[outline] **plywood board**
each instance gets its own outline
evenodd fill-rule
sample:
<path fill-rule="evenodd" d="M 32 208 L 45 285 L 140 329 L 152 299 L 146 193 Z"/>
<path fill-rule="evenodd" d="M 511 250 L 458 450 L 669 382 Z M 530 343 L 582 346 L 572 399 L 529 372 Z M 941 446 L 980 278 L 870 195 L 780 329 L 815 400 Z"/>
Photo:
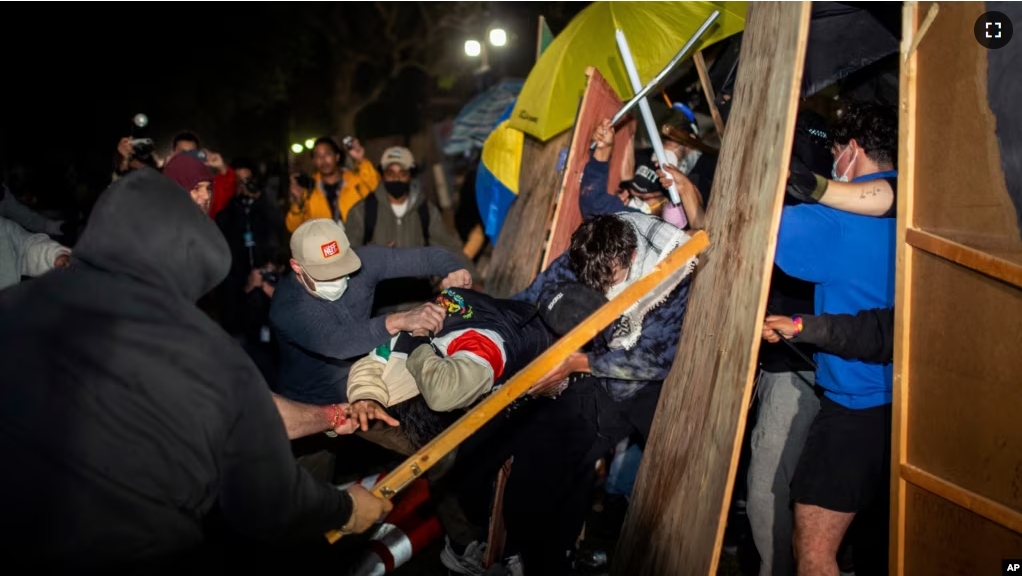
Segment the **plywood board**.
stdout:
<path fill-rule="evenodd" d="M 906 530 L 904 574 L 916 576 L 977 576 L 983 574 L 999 574 L 1002 559 L 1022 557 L 1022 535 L 1004 528 L 925 490 L 909 485 L 906 492 Z"/>
<path fill-rule="evenodd" d="M 773 260 L 798 101 L 810 13 L 810 3 L 750 3 L 730 119 L 706 219 L 712 245 L 694 282 L 678 353 L 664 386 L 633 499 L 619 542 L 612 573 L 619 575 L 715 575 L 750 396 Z"/>
<path fill-rule="evenodd" d="M 509 297 L 528 287 L 538 272 L 551 218 L 554 198 L 561 181 L 561 174 L 557 170 L 560 153 L 566 152 L 571 136 L 571 132 L 566 132 L 543 144 L 527 135 L 524 140 L 518 197 L 511 206 L 494 249 L 485 290 L 494 297 L 503 298 Z"/>
<path fill-rule="evenodd" d="M 982 4 L 941 3 L 939 13 L 915 53 L 902 65 L 899 161 L 899 216 L 895 351 L 891 573 L 899 576 L 994 573 L 1002 558 L 1022 557 L 1022 443 L 1017 418 L 1022 409 L 1018 393 L 1020 362 L 1017 343 L 1022 340 L 1022 248 L 1015 212 L 1005 185 L 995 120 L 988 103 L 988 52 L 975 41 L 971 25 L 986 9 Z M 906 4 L 903 47 L 911 43 L 923 16 L 931 10 L 931 3 Z"/>
<path fill-rule="evenodd" d="M 1018 386 L 1022 372 L 1022 356 L 1018 353 L 1022 338 L 1022 290 L 933 255 L 917 252 L 914 258 L 915 282 L 910 296 L 913 301 L 909 369 L 914 384 L 908 401 L 907 462 L 962 487 L 1022 512 L 1022 426 L 1018 423 L 1022 410 L 1022 397 Z M 960 322 L 946 312 L 955 309 L 963 310 L 969 321 Z"/>
<path fill-rule="evenodd" d="M 623 103 L 597 69 L 590 67 L 587 71 L 588 80 L 572 132 L 572 139 L 566 167 L 558 195 L 550 234 L 541 269 L 545 268 L 568 249 L 571 236 L 583 220 L 578 203 L 582 173 L 590 157 L 591 134 L 602 120 L 610 118 L 620 109 Z M 633 152 L 629 145 L 635 134 L 636 122 L 628 117 L 616 126 L 615 144 L 610 163 L 607 193 L 617 191 L 621 180 L 621 174 L 626 155 Z"/>
<path fill-rule="evenodd" d="M 976 42 L 972 25 L 988 8 L 982 3 L 953 2 L 940 4 L 940 11 L 917 50 L 917 124 L 913 139 L 916 150 L 916 189 L 927 198 L 924 202 L 917 199 L 913 225 L 926 230 L 949 230 L 1009 239 L 1022 252 L 1022 246 L 1014 207 L 1007 192 L 996 134 L 996 120 L 987 101 L 988 51 Z M 925 15 L 931 4 L 921 2 L 919 15 Z"/>

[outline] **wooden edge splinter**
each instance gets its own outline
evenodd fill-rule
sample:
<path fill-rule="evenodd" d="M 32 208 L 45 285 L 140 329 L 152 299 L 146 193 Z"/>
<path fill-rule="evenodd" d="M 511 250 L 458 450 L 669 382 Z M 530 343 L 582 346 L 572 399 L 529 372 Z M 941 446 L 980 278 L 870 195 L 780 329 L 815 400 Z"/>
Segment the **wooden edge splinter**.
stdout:
<path fill-rule="evenodd" d="M 705 231 L 698 231 L 684 244 L 673 251 L 650 273 L 636 281 L 617 297 L 605 304 L 479 404 L 469 411 L 446 430 L 379 481 L 371 492 L 378 497 L 390 499 L 446 456 L 465 440 L 525 393 L 540 379 L 607 327 L 636 302 L 709 246 L 709 239 Z M 344 536 L 338 529 L 325 532 L 326 538 L 332 545 Z"/>

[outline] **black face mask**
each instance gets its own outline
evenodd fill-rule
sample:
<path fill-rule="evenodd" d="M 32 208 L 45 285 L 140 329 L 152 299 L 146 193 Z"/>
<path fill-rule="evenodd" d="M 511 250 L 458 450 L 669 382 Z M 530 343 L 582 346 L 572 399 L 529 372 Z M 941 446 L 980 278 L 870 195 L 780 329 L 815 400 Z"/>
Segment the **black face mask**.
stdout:
<path fill-rule="evenodd" d="M 410 183 L 397 181 L 388 181 L 383 183 L 386 191 L 392 198 L 399 199 L 405 196 L 409 193 Z"/>

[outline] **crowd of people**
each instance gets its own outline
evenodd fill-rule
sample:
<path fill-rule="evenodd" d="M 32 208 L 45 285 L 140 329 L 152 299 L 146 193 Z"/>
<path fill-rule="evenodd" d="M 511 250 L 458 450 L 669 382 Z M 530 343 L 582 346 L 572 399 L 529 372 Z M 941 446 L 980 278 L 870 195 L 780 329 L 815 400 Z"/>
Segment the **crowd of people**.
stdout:
<path fill-rule="evenodd" d="M 664 122 L 687 138 L 665 141 L 664 159 L 639 145 L 618 190 L 608 194 L 615 126 L 604 120 L 591 134 L 595 145 L 582 176 L 579 209 L 585 218 L 567 249 L 522 292 L 506 300 L 490 296 L 468 249 L 425 195 L 411 150 L 393 146 L 374 164 L 357 139 L 319 138 L 310 151 L 315 174 L 292 173 L 284 207 L 269 199 L 256 165 L 241 158 L 229 163 L 188 132 L 176 136 L 168 159 L 139 154 L 129 137 L 119 142 L 111 185 L 99 198 L 76 245 L 67 248 L 50 239 L 54 226 L 0 190 L 0 413 L 0 454 L 21 467 L 0 481 L 12 500 L 2 517 L 6 547 L 40 568 L 114 571 L 185 566 L 227 549 L 208 525 L 216 520 L 248 554 L 322 540 L 323 532 L 362 533 L 381 521 L 393 506 L 356 483 L 339 491 L 337 469 L 355 435 L 399 457 L 413 454 L 610 299 L 615 298 L 704 226 L 717 155 L 690 146 L 704 136 L 685 116 L 670 114 Z M 837 575 L 839 548 L 850 544 L 858 576 L 886 573 L 887 489 L 889 470 L 897 124 L 894 112 L 875 105 L 851 103 L 832 129 L 820 115 L 804 109 L 799 114 L 763 334 L 746 504 L 763 575 Z M 695 258 L 543 377 L 507 411 L 489 422 L 428 475 L 446 537 L 441 562 L 454 574 L 482 575 L 497 472 L 513 458 L 502 507 L 507 539 L 499 569 L 511 574 L 567 574 L 596 490 L 597 465 L 624 440 L 642 449 L 677 348 L 696 265 Z M 681 204 L 670 201 L 666 183 L 676 185 Z"/>

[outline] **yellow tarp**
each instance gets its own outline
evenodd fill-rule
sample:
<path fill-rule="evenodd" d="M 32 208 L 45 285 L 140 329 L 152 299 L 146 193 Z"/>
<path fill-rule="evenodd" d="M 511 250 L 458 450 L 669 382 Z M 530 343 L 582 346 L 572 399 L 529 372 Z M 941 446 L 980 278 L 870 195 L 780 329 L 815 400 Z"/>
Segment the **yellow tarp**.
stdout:
<path fill-rule="evenodd" d="M 575 17 L 564 31 L 559 34 L 531 71 L 519 96 L 510 121 L 510 126 L 544 141 L 572 127 L 585 84 L 585 69 L 589 66 L 596 66 L 622 99 L 626 100 L 634 94 L 619 54 L 615 40 L 615 29 L 623 30 L 627 39 L 641 79 L 644 84 L 661 71 L 713 10 L 720 10 L 720 17 L 697 48 L 708 46 L 743 30 L 748 2 L 601 2 L 594 3 Z"/>

